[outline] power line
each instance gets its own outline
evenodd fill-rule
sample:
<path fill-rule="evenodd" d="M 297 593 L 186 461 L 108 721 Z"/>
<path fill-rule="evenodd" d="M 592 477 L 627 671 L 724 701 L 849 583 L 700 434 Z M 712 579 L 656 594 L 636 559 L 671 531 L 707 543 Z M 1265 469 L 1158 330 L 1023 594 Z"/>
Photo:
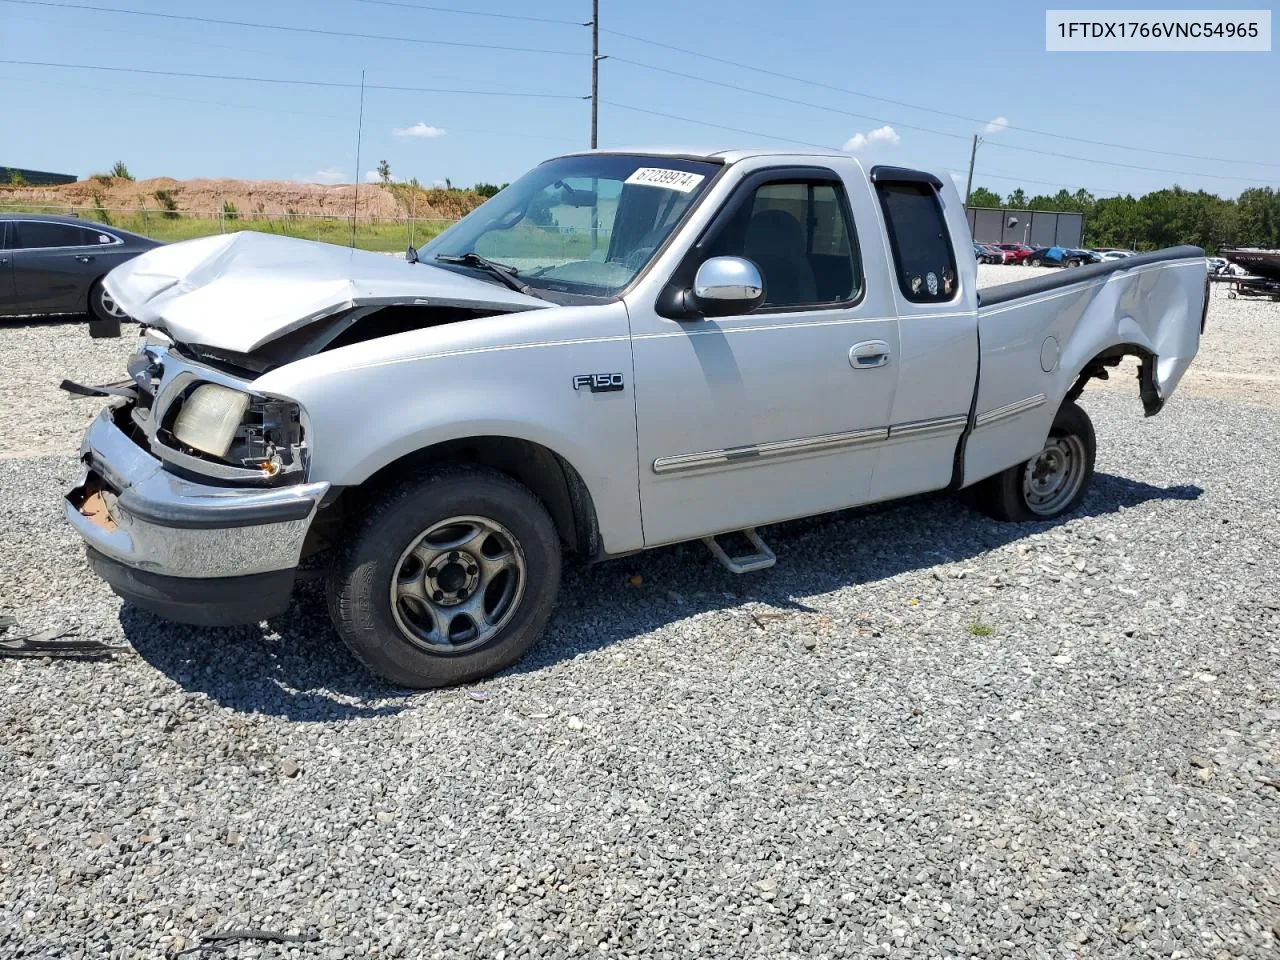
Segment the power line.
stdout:
<path fill-rule="evenodd" d="M 881 96 L 858 90 L 822 82 L 712 55 L 616 30 L 602 29 L 604 33 L 776 78 L 800 83 L 823 89 L 973 123 L 987 124 L 988 120 L 953 113 L 922 105 Z M 1280 163 L 1188 154 L 1096 140 L 1007 124 L 1004 129 L 1110 148 L 1214 162 L 1274 167 L 1280 167 Z M 623 59 L 612 55 L 610 59 Z"/>
<path fill-rule="evenodd" d="M 747 88 L 742 85 L 682 72 L 609 54 L 609 60 L 653 71 L 696 81 L 734 91 L 796 105 L 818 109 L 853 118 L 882 124 L 891 123 L 899 127 L 961 140 L 969 140 L 969 134 L 956 134 L 925 127 L 894 121 L 889 121 L 882 118 L 788 97 L 762 90 Z"/>
<path fill-rule="evenodd" d="M 253 105 L 201 99 L 181 97 L 138 90 L 105 88 L 95 84 L 80 84 L 54 80 L 37 80 L 0 75 L 0 79 L 11 80 L 23 83 L 30 83 L 84 90 L 90 90 L 100 93 L 125 96 L 129 98 L 155 99 L 247 110 L 269 113 L 278 116 L 284 113 L 288 116 L 293 116 L 345 121 L 349 118 L 295 110 L 291 107 L 286 111 Z"/>
<path fill-rule="evenodd" d="M 609 59 L 626 64 L 756 96 L 826 111 L 868 121 L 960 140 L 969 140 L 969 134 L 958 134 L 870 115 L 858 113 L 755 89 L 746 88 L 736 84 L 610 55 Z M 1238 181 L 1255 184 L 1273 182 L 1267 179 L 1162 168 L 1067 154 L 1060 152 L 991 141 L 985 141 L 991 146 L 1058 158 L 1152 172 Z"/>
<path fill-rule="evenodd" d="M 431 12 L 510 20 L 580 27 L 584 25 L 578 21 L 472 10 L 403 2 L 396 0 L 355 0 L 353 2 Z"/>
<path fill-rule="evenodd" d="M 133 74 L 215 80 L 253 82 L 257 83 L 351 89 L 360 89 L 359 83 L 291 78 L 271 78 L 254 76 L 196 73 L 96 65 L 20 60 L 0 59 L 0 64 L 76 69 Z M 489 91 L 466 88 L 439 88 L 378 84 L 367 84 L 366 89 L 404 92 L 486 96 L 503 96 L 542 99 L 582 100 L 587 98 L 578 95 L 539 93 L 519 91 Z"/>
<path fill-rule="evenodd" d="M 608 100 L 602 99 L 601 103 L 617 108 L 658 117 L 690 123 L 700 126 L 740 133 L 773 141 L 815 147 L 826 152 L 835 152 L 831 146 L 783 137 L 773 134 L 703 121 L 692 118 L 675 115 Z"/>
<path fill-rule="evenodd" d="M 409 43 L 422 45 L 581 57 L 586 55 L 582 52 L 530 47 L 519 47 L 458 41 L 434 40 L 378 34 L 370 34 L 233 20 L 229 20 L 147 11 L 142 11 L 100 6 L 59 2 L 52 0 L 0 0 L 5 3 L 156 18 L 177 21 L 226 26 L 231 26 L 350 39 L 358 39 Z"/>
<path fill-rule="evenodd" d="M 162 43 L 198 46 L 202 48 L 222 49 L 271 56 L 278 56 L 278 52 L 260 48 L 248 48 L 240 46 L 209 42 L 201 38 L 168 36 L 161 34 L 141 34 L 134 30 L 121 27 L 94 27 L 94 33 L 111 33 L 137 39 L 141 36 L 151 37 Z M 16 14 L 6 16 L 6 22 L 17 21 L 46 24 L 66 28 L 71 21 Z"/>

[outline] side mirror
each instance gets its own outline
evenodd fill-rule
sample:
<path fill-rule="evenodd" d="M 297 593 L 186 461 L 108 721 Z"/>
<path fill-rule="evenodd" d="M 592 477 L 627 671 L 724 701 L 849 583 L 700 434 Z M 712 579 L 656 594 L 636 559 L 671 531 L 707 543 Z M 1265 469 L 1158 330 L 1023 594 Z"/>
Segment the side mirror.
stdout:
<path fill-rule="evenodd" d="M 404 255 L 406 261 L 410 263 L 415 263 L 419 261 L 418 255 L 416 250 L 412 244 L 409 244 Z"/>
<path fill-rule="evenodd" d="M 749 260 L 732 256 L 711 257 L 701 264 L 695 275 L 692 297 L 695 306 L 704 316 L 717 316 L 747 313 L 757 308 L 763 302 L 765 294 L 763 279 L 757 266 Z"/>

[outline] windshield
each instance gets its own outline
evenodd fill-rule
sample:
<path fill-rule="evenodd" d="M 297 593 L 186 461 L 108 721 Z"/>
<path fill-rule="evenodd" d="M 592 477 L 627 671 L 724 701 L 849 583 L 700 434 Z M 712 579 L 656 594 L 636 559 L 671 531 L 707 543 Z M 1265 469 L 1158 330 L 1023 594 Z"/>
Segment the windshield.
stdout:
<path fill-rule="evenodd" d="M 422 261 L 450 269 L 477 272 L 476 264 L 442 263 L 437 258 L 458 258 L 474 253 L 518 272 L 519 280 L 535 289 L 608 298 L 625 289 L 651 259 L 706 188 L 719 168 L 717 164 L 663 157 L 593 154 L 552 160 L 531 170 L 417 252 Z"/>

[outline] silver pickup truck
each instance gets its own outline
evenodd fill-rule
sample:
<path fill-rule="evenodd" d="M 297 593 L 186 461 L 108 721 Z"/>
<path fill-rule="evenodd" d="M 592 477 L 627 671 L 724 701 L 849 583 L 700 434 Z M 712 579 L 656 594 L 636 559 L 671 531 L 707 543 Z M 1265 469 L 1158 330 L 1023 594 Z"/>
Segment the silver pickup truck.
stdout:
<path fill-rule="evenodd" d="M 758 525 L 931 491 L 964 489 L 1002 520 L 1045 520 L 1075 509 L 1092 477 L 1095 435 L 1077 395 L 1127 355 L 1139 357 L 1138 391 L 1147 416 L 1159 412 L 1197 352 L 1208 300 L 1203 251 L 1180 247 L 979 290 L 963 207 L 949 179 L 913 169 L 863 165 L 847 154 L 659 151 L 573 154 L 542 163 L 456 225 L 404 259 L 249 232 L 162 246 L 111 272 L 104 285 L 122 309 L 142 324 L 143 340 L 123 382 L 86 390 L 113 397 L 83 441 L 84 479 L 66 496 L 66 515 L 87 542 L 89 563 L 123 598 L 170 619 L 206 625 L 261 621 L 287 608 L 299 563 L 327 565 L 329 609 L 339 634 L 366 666 L 400 685 L 432 687 L 476 679 L 517 661 L 545 627 L 555 600 L 565 551 L 598 560 L 698 538 L 734 573 L 774 563 Z"/>

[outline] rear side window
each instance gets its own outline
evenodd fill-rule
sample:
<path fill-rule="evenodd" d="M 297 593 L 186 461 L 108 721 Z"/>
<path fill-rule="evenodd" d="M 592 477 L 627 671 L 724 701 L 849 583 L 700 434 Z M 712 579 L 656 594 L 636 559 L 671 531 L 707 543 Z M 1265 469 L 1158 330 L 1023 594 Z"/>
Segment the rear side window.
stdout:
<path fill-rule="evenodd" d="M 943 213 L 935 191 L 927 184 L 905 182 L 889 182 L 876 185 L 886 224 L 900 289 L 909 301 L 921 303 L 945 302 L 954 298 L 957 286 L 956 263 Z"/>
<path fill-rule="evenodd" d="M 17 244 L 10 244 L 16 248 L 27 249 L 80 246 L 98 243 L 97 234 L 75 225 L 48 222 L 28 221 L 20 221 L 17 225 L 18 231 Z"/>

